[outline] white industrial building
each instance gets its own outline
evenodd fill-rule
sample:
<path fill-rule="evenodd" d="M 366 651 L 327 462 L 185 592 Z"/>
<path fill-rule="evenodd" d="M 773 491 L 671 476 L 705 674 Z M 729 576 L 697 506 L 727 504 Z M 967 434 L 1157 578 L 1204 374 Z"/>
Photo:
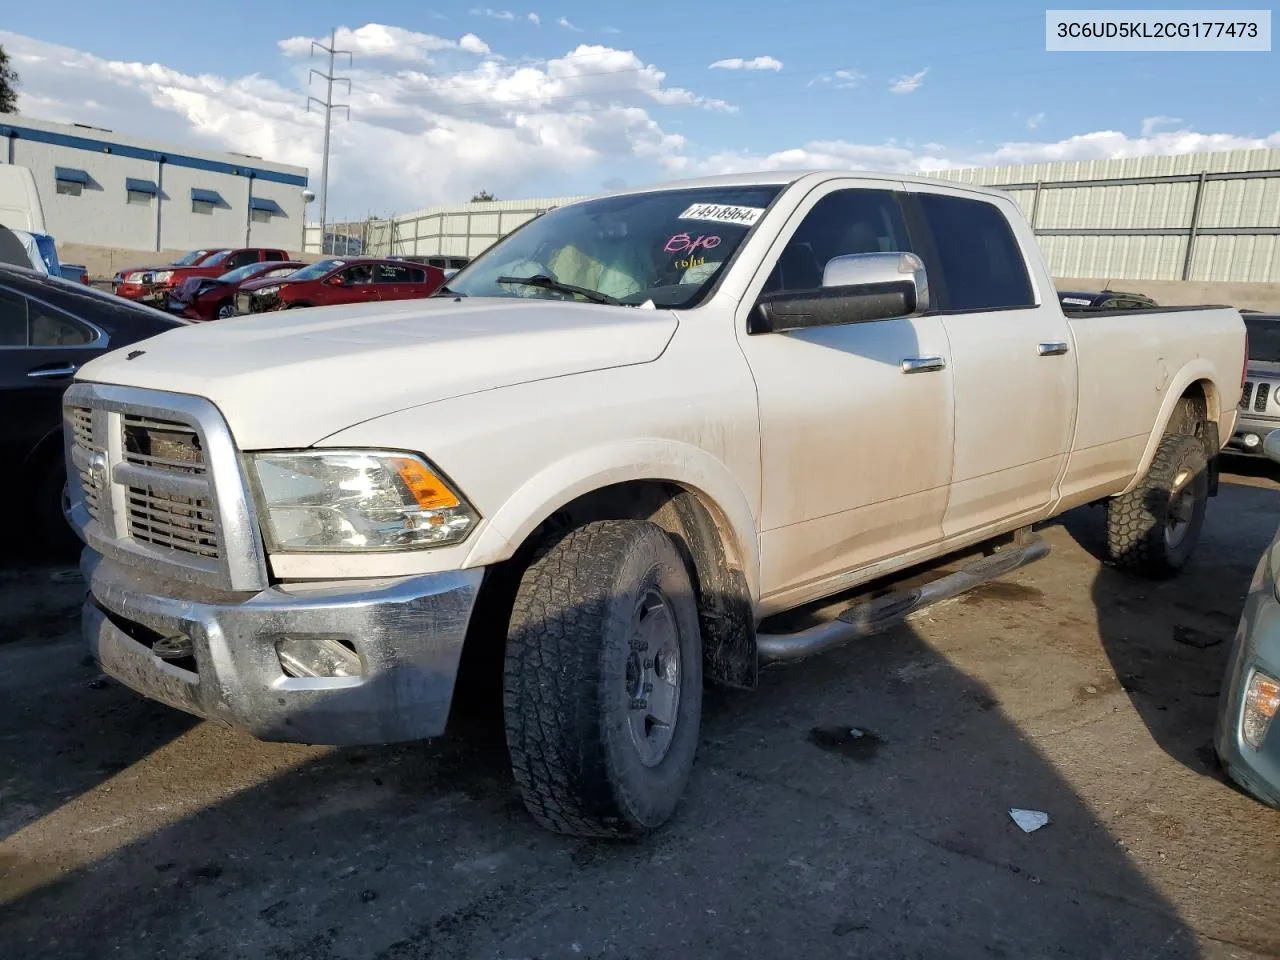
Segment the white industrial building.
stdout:
<path fill-rule="evenodd" d="M 1132 280 L 1280 283 L 1280 149 L 1250 150 L 938 171 L 922 174 L 1010 190 L 1031 222 L 1053 276 L 1060 278 L 1124 278 Z M 582 197 L 461 203 L 415 211 L 387 219 L 331 227 L 332 232 L 352 234 L 366 252 L 429 255 L 474 255 L 540 212 Z M 308 249 L 319 249 L 318 227 L 308 234 Z"/>
<path fill-rule="evenodd" d="M 240 154 L 208 152 L 143 140 L 98 128 L 42 121 L 9 114 L 0 115 L 0 162 L 27 167 L 33 172 L 49 231 L 60 244 L 73 243 L 141 250 L 184 250 L 202 247 L 251 245 L 300 250 L 304 241 L 306 168 L 275 163 Z"/>

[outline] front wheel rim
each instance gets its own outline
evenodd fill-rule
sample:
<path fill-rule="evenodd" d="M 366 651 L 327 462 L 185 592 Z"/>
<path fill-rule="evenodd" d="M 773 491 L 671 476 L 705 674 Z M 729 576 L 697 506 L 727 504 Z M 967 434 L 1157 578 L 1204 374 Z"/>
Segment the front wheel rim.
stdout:
<path fill-rule="evenodd" d="M 230 305 L 224 305 L 219 308 L 217 315 L 219 319 L 223 319 L 231 317 L 235 313 L 234 308 Z"/>
<path fill-rule="evenodd" d="M 650 588 L 641 597 L 633 614 L 630 647 L 625 673 L 626 695 L 628 699 L 627 723 L 632 742 L 644 767 L 655 767 L 666 757 L 673 740 L 679 714 L 682 670 L 680 635 L 672 606 L 660 589 Z"/>
<path fill-rule="evenodd" d="M 1164 534 L 1167 546 L 1171 549 L 1175 549 L 1183 543 L 1193 523 L 1197 502 L 1193 471 L 1188 467 L 1182 467 L 1176 475 L 1171 489 L 1166 517 Z"/>

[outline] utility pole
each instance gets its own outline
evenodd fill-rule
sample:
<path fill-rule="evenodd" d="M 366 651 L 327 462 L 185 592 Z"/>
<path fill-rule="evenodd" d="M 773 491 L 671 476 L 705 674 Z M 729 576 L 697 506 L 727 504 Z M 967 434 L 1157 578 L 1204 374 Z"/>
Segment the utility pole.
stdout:
<path fill-rule="evenodd" d="M 331 32 L 331 37 L 328 46 L 313 40 L 311 52 L 313 56 L 317 49 L 328 55 L 328 73 L 323 73 L 314 69 L 309 71 L 308 84 L 313 74 L 326 81 L 326 96 L 323 101 L 309 95 L 306 109 L 310 112 L 312 102 L 325 110 L 322 163 L 320 205 L 321 252 L 325 254 L 326 236 L 328 185 L 328 172 L 330 148 L 331 118 L 333 110 L 342 109 L 346 111 L 347 120 L 351 119 L 349 104 L 333 104 L 333 87 L 335 83 L 346 83 L 349 97 L 351 90 L 351 84 L 348 78 L 335 77 L 334 72 L 335 57 L 345 55 L 348 59 L 348 67 L 353 63 L 350 51 L 335 49 L 336 43 L 336 29 Z"/>

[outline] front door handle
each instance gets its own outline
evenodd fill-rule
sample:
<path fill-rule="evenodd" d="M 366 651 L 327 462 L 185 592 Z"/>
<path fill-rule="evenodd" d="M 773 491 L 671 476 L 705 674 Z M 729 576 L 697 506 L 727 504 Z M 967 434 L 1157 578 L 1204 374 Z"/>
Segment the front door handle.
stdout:
<path fill-rule="evenodd" d="M 1038 352 L 1039 356 L 1056 356 L 1066 354 L 1069 349 L 1068 343 L 1059 341 L 1057 342 L 1043 342 L 1038 345 Z"/>
<path fill-rule="evenodd" d="M 909 374 L 944 370 L 946 365 L 945 359 L 941 357 L 923 357 L 919 358 L 908 358 L 901 361 L 901 369 L 904 374 Z"/>
<path fill-rule="evenodd" d="M 27 376 L 29 378 L 39 379 L 68 378 L 74 376 L 77 370 L 77 366 L 73 364 L 62 364 L 55 366 L 39 367 L 28 371 Z"/>

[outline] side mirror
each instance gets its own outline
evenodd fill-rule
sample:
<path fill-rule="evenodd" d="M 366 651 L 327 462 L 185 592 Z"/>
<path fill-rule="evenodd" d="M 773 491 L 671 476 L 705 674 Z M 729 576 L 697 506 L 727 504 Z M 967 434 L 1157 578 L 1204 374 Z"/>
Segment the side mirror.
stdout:
<path fill-rule="evenodd" d="M 1274 462 L 1280 463 L 1280 429 L 1274 429 L 1266 437 L 1263 444 L 1263 451 L 1266 456 Z"/>
<path fill-rule="evenodd" d="M 754 334 L 918 316 L 929 311 L 930 297 L 925 267 L 918 255 L 903 252 L 846 255 L 833 258 L 825 265 L 821 287 L 815 290 L 786 291 L 764 296 L 751 315 L 748 332 Z"/>

